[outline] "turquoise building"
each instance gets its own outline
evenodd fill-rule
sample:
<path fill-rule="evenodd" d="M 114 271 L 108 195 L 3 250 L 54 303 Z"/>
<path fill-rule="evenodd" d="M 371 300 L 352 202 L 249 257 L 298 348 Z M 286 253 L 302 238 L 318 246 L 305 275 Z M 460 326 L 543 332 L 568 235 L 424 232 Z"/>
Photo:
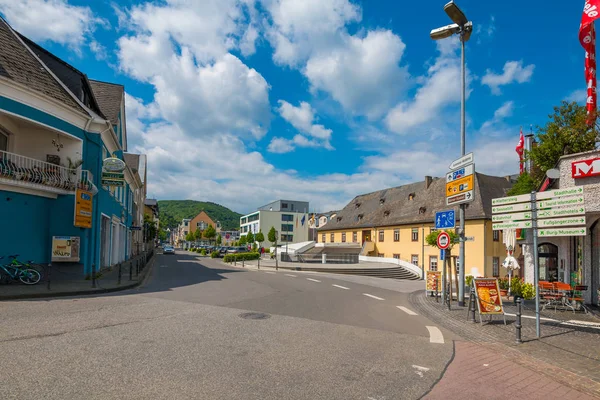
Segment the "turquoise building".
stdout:
<path fill-rule="evenodd" d="M 65 262 L 81 267 L 81 274 L 89 274 L 93 265 L 98 270 L 118 263 L 143 251 L 142 225 L 145 194 L 146 156 L 127 153 L 127 139 L 124 86 L 91 80 L 83 73 L 12 29 L 4 20 L 0 18 L 0 226 L 0 256 L 19 254 L 19 258 L 45 264 Z M 102 186 L 103 161 L 111 155 L 125 161 L 124 182 L 121 186 Z M 85 218 L 91 218 L 91 228 L 75 226 L 76 194 L 79 189 L 91 193 L 92 210 L 80 210 Z M 65 257 L 64 246 L 67 240 L 70 246 Z"/>

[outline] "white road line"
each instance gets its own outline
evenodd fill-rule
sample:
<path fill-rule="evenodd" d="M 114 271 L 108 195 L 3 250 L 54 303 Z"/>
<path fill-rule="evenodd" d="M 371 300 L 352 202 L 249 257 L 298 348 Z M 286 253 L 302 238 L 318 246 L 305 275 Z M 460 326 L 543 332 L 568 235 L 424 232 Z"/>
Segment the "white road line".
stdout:
<path fill-rule="evenodd" d="M 322 281 L 310 278 L 306 278 L 307 280 L 315 282 L 319 282 L 319 283 Z"/>
<path fill-rule="evenodd" d="M 266 271 L 262 271 L 265 273 L 270 274 L 275 274 L 275 272 Z"/>
<path fill-rule="evenodd" d="M 346 287 L 340 285 L 332 284 L 332 286 L 342 289 L 349 290 L 349 289 L 350 288 Z"/>
<path fill-rule="evenodd" d="M 377 300 L 386 300 L 384 299 L 367 293 L 363 293 L 363 295 L 370 297 Z"/>
<path fill-rule="evenodd" d="M 397 308 L 403 311 L 409 315 L 418 315 L 418 314 L 407 308 L 402 306 L 397 306 Z"/>
<path fill-rule="evenodd" d="M 438 328 L 434 326 L 426 326 L 429 332 L 430 336 L 430 343 L 435 343 L 444 344 L 444 340 L 443 335 L 439 328 Z"/>
<path fill-rule="evenodd" d="M 296 277 L 296 275 L 290 274 L 283 274 L 286 276 L 292 277 Z"/>

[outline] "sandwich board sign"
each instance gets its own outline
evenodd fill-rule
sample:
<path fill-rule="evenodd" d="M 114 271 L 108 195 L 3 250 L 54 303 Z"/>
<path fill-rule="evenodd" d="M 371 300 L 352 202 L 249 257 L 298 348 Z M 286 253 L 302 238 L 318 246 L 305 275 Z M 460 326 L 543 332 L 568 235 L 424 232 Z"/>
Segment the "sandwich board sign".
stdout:
<path fill-rule="evenodd" d="M 480 318 L 480 322 L 482 322 L 482 315 L 489 315 L 491 320 L 492 315 L 502 315 L 504 319 L 504 323 L 506 324 L 505 316 L 498 281 L 496 278 L 475 278 L 473 281 L 475 292 L 477 305 Z"/>

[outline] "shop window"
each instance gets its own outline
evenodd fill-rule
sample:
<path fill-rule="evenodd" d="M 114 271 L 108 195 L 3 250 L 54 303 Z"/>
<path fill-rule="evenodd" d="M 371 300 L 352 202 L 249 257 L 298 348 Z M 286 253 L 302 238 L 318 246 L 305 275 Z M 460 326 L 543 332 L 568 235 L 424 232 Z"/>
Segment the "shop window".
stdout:
<path fill-rule="evenodd" d="M 493 266 L 492 264 L 493 269 L 492 271 L 493 277 L 499 277 L 499 266 L 500 262 L 499 261 L 499 257 L 493 257 Z"/>
<path fill-rule="evenodd" d="M 358 241 L 357 236 L 357 232 L 355 231 L 353 232 L 352 241 L 355 243 L 359 242 Z"/>
<path fill-rule="evenodd" d="M 438 260 L 437 256 L 430 256 L 429 259 L 430 267 L 430 271 L 437 271 L 438 261 Z"/>
<path fill-rule="evenodd" d="M 419 239 L 419 235 L 418 228 L 412 228 L 411 233 L 411 239 L 413 242 L 417 242 Z"/>
<path fill-rule="evenodd" d="M 342 243 L 345 243 L 346 241 L 346 233 L 342 233 L 341 238 Z"/>
<path fill-rule="evenodd" d="M 400 240 L 400 230 L 398 229 L 394 229 L 394 242 L 399 242 Z"/>
<path fill-rule="evenodd" d="M 419 264 L 419 256 L 417 255 L 411 255 L 411 262 L 413 265 L 418 266 Z"/>
<path fill-rule="evenodd" d="M 378 236 L 379 242 L 384 242 L 384 230 L 379 230 L 379 232 Z"/>
<path fill-rule="evenodd" d="M 500 231 L 498 230 L 494 230 L 493 233 L 493 241 L 497 241 L 496 242 L 500 240 Z"/>

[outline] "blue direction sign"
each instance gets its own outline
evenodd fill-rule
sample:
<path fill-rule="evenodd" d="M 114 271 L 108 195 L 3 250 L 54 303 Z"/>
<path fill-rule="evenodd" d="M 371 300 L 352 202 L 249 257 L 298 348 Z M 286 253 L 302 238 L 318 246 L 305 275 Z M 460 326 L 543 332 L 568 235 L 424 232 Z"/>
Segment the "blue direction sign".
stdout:
<path fill-rule="evenodd" d="M 449 211 L 436 212 L 435 221 L 435 229 L 448 229 L 455 228 L 455 214 L 454 210 L 447 210 Z"/>

